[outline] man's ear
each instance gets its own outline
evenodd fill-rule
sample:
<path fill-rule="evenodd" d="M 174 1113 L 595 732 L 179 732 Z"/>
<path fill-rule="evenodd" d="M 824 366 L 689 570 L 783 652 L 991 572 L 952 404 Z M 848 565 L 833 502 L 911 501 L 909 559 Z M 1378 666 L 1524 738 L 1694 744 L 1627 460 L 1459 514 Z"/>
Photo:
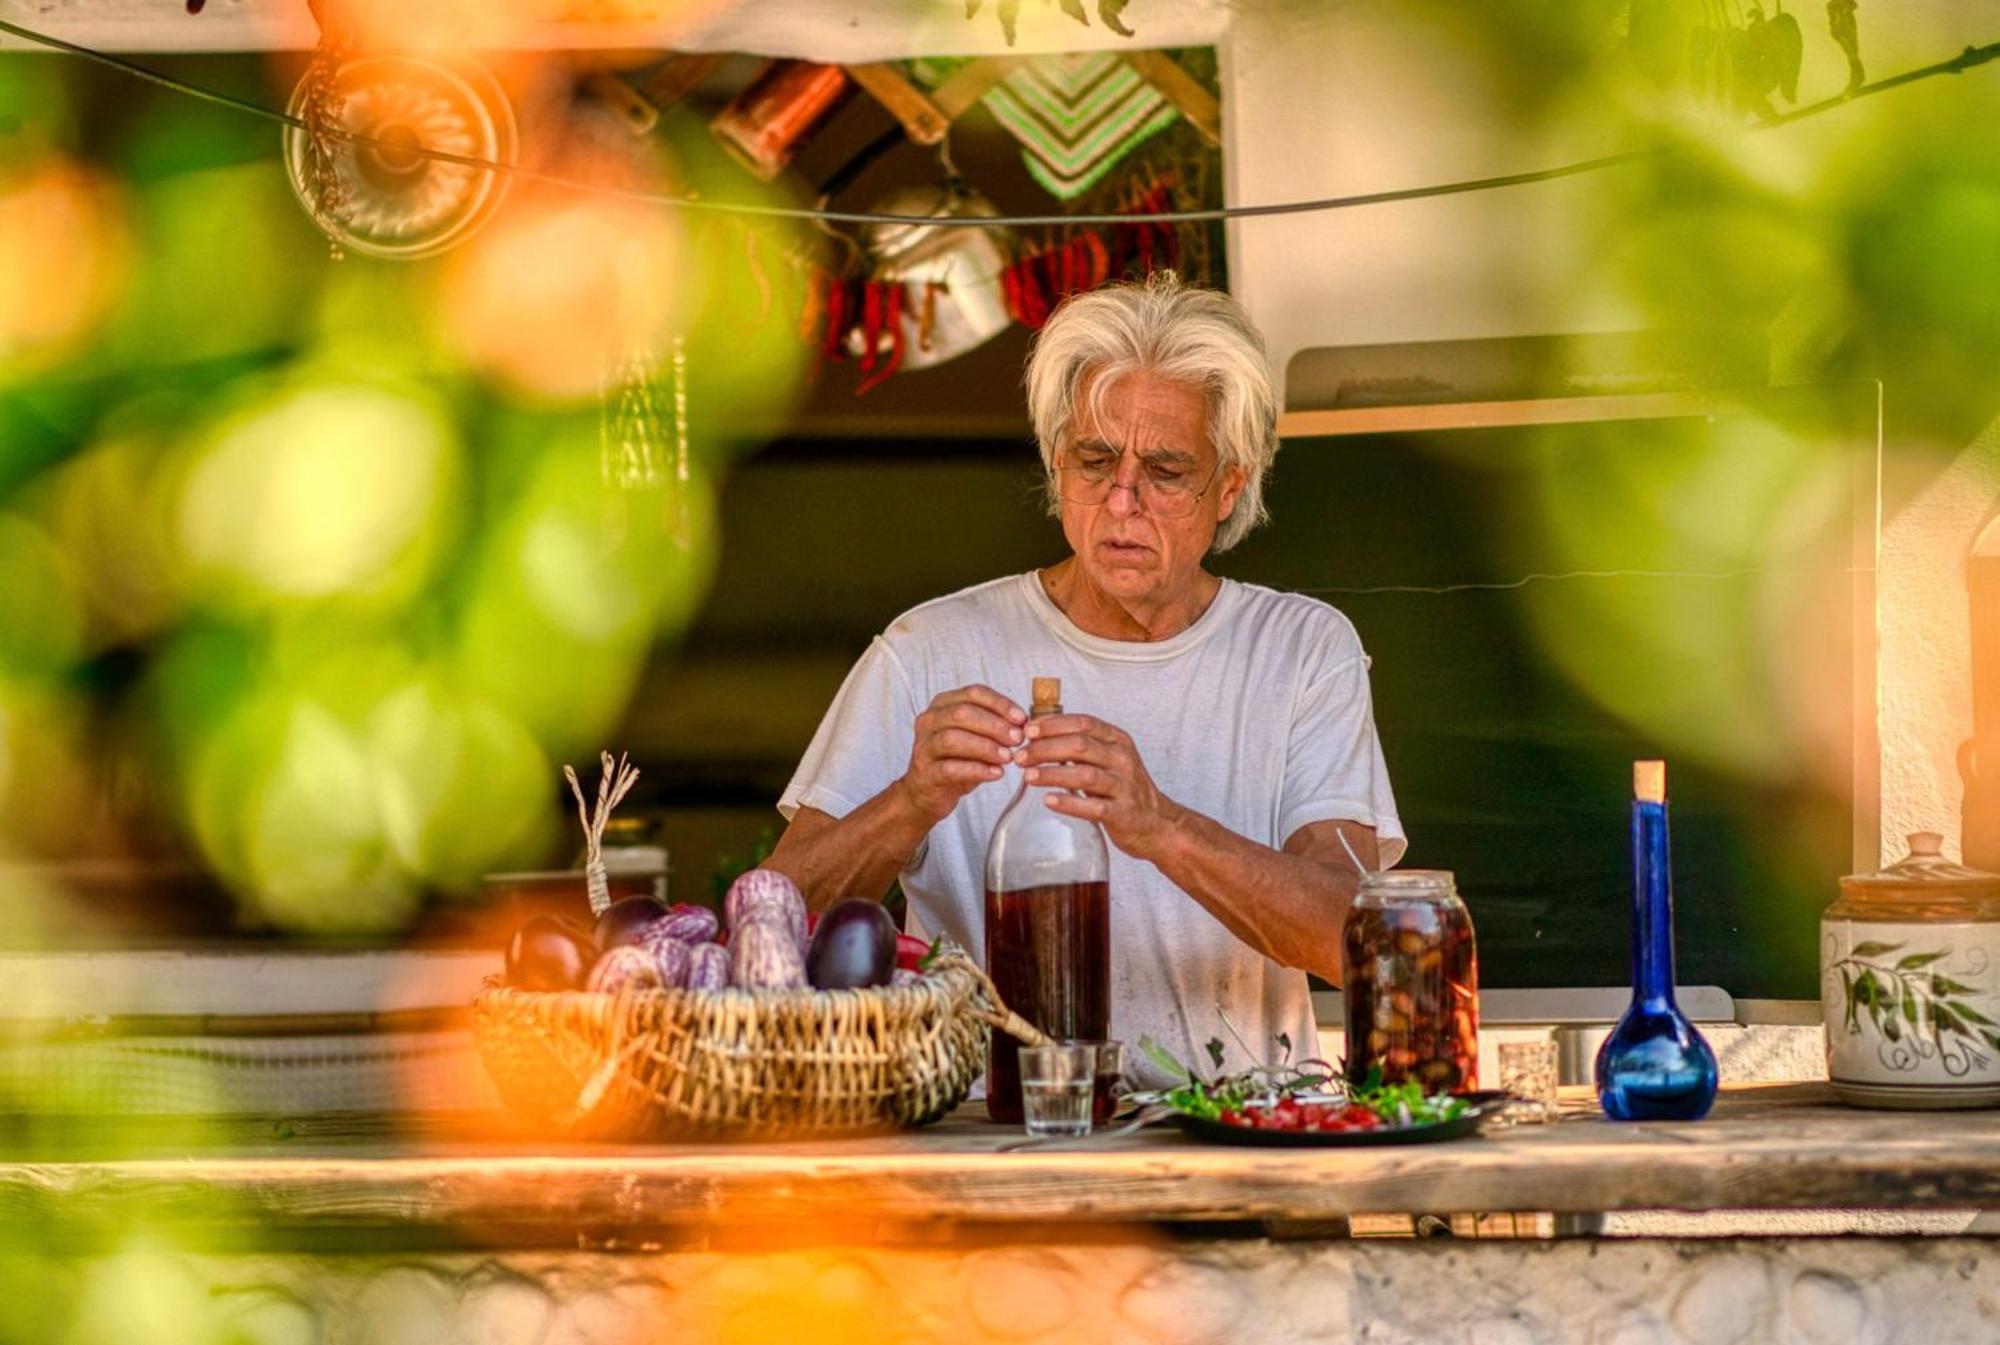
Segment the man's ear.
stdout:
<path fill-rule="evenodd" d="M 1218 525 L 1228 517 L 1241 495 L 1249 475 L 1241 467 L 1231 466 L 1223 470 L 1220 488 L 1217 493 L 1217 509 L 1216 520 Z"/>

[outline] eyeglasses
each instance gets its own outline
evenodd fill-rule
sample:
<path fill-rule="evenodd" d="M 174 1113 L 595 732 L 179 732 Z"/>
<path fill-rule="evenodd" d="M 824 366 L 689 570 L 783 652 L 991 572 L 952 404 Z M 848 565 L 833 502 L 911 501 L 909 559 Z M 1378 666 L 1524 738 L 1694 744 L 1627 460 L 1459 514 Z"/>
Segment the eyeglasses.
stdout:
<path fill-rule="evenodd" d="M 1178 461 L 1154 460 L 1140 456 L 1136 483 L 1130 487 L 1147 512 L 1160 517 L 1180 517 L 1190 514 L 1219 478 L 1221 462 L 1203 480 Z M 1073 503 L 1096 505 L 1107 501 L 1114 486 L 1123 454 L 1101 446 L 1087 446 L 1064 451 L 1057 473 L 1060 496 Z"/>

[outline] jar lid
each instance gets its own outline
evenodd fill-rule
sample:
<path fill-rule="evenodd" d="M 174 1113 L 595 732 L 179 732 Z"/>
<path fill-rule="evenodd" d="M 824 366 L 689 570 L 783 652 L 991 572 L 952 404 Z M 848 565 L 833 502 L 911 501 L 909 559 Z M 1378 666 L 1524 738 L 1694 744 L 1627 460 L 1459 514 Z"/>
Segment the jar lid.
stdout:
<path fill-rule="evenodd" d="M 1361 894 L 1393 900 L 1416 900 L 1449 898 L 1456 895 L 1454 872 L 1447 870 L 1398 869 L 1373 871 L 1364 875 L 1360 887 Z"/>
<path fill-rule="evenodd" d="M 1905 858 L 1874 873 L 1848 876 L 1842 885 L 1872 890 L 1918 886 L 1929 891 L 1987 891 L 2000 894 L 2000 875 L 1953 863 L 1943 857 L 1943 834 L 1925 831 L 1908 835 L 1909 853 Z"/>

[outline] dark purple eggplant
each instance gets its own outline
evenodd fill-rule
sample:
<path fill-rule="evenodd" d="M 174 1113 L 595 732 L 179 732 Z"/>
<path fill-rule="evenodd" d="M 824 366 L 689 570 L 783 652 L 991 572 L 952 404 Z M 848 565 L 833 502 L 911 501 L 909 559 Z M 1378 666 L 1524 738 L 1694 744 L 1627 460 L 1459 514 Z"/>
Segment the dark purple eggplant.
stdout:
<path fill-rule="evenodd" d="M 572 990 L 582 985 L 596 954 L 588 934 L 553 916 L 537 915 L 524 922 L 510 941 L 505 954 L 505 973 L 508 984 L 518 989 L 534 991 Z"/>
<path fill-rule="evenodd" d="M 607 952 L 613 948 L 642 942 L 649 928 L 669 915 L 668 908 L 649 896 L 630 896 L 612 902 L 595 918 L 593 938 L 599 952 Z"/>
<path fill-rule="evenodd" d="M 895 968 L 896 932 L 894 921 L 880 903 L 862 898 L 847 898 L 835 904 L 819 918 L 807 952 L 806 969 L 808 983 L 817 989 L 847 989 L 887 985 Z"/>

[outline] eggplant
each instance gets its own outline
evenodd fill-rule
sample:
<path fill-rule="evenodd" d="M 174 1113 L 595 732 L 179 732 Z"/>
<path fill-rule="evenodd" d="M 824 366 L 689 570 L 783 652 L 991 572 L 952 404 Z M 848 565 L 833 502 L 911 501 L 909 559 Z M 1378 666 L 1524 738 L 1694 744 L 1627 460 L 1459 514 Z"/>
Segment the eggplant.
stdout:
<path fill-rule="evenodd" d="M 655 990 L 666 988 L 662 965 L 645 947 L 627 945 L 614 948 L 600 957 L 591 970 L 586 988 L 595 993 L 615 994 L 625 989 Z"/>
<path fill-rule="evenodd" d="M 894 921 L 880 903 L 863 898 L 847 898 L 835 904 L 820 917 L 806 955 L 807 982 L 817 989 L 850 989 L 887 985 L 895 970 L 896 932 Z"/>
<path fill-rule="evenodd" d="M 657 937 L 642 946 L 653 958 L 663 988 L 678 988 L 686 985 L 692 951 L 689 945 L 677 939 L 668 937 Z"/>
<path fill-rule="evenodd" d="M 706 907 L 685 903 L 672 905 L 659 926 L 662 932 L 692 947 L 714 940 L 721 928 L 716 912 Z"/>
<path fill-rule="evenodd" d="M 734 931 L 729 950 L 731 960 L 730 981 L 735 987 L 752 990 L 787 990 L 803 988 L 808 982 L 798 944 L 780 915 L 753 915 Z"/>
<path fill-rule="evenodd" d="M 731 958 L 728 948 L 716 943 L 704 943 L 691 949 L 686 975 L 686 988 L 699 991 L 720 990 L 729 987 Z"/>
<path fill-rule="evenodd" d="M 612 902 L 596 917 L 593 928 L 593 939 L 600 954 L 625 945 L 642 943 L 649 928 L 669 915 L 668 908 L 649 896 L 630 896 Z"/>
<path fill-rule="evenodd" d="M 574 989 L 582 985 L 596 954 L 589 936 L 581 930 L 553 916 L 537 915 L 524 922 L 510 941 L 505 954 L 505 975 L 508 984 L 518 989 L 534 991 L 557 991 Z"/>
<path fill-rule="evenodd" d="M 802 955 L 808 944 L 806 904 L 802 893 L 789 877 L 774 870 L 759 868 L 746 871 L 733 882 L 725 897 L 724 919 L 732 935 L 743 925 L 760 915 L 776 913 L 790 931 Z"/>

